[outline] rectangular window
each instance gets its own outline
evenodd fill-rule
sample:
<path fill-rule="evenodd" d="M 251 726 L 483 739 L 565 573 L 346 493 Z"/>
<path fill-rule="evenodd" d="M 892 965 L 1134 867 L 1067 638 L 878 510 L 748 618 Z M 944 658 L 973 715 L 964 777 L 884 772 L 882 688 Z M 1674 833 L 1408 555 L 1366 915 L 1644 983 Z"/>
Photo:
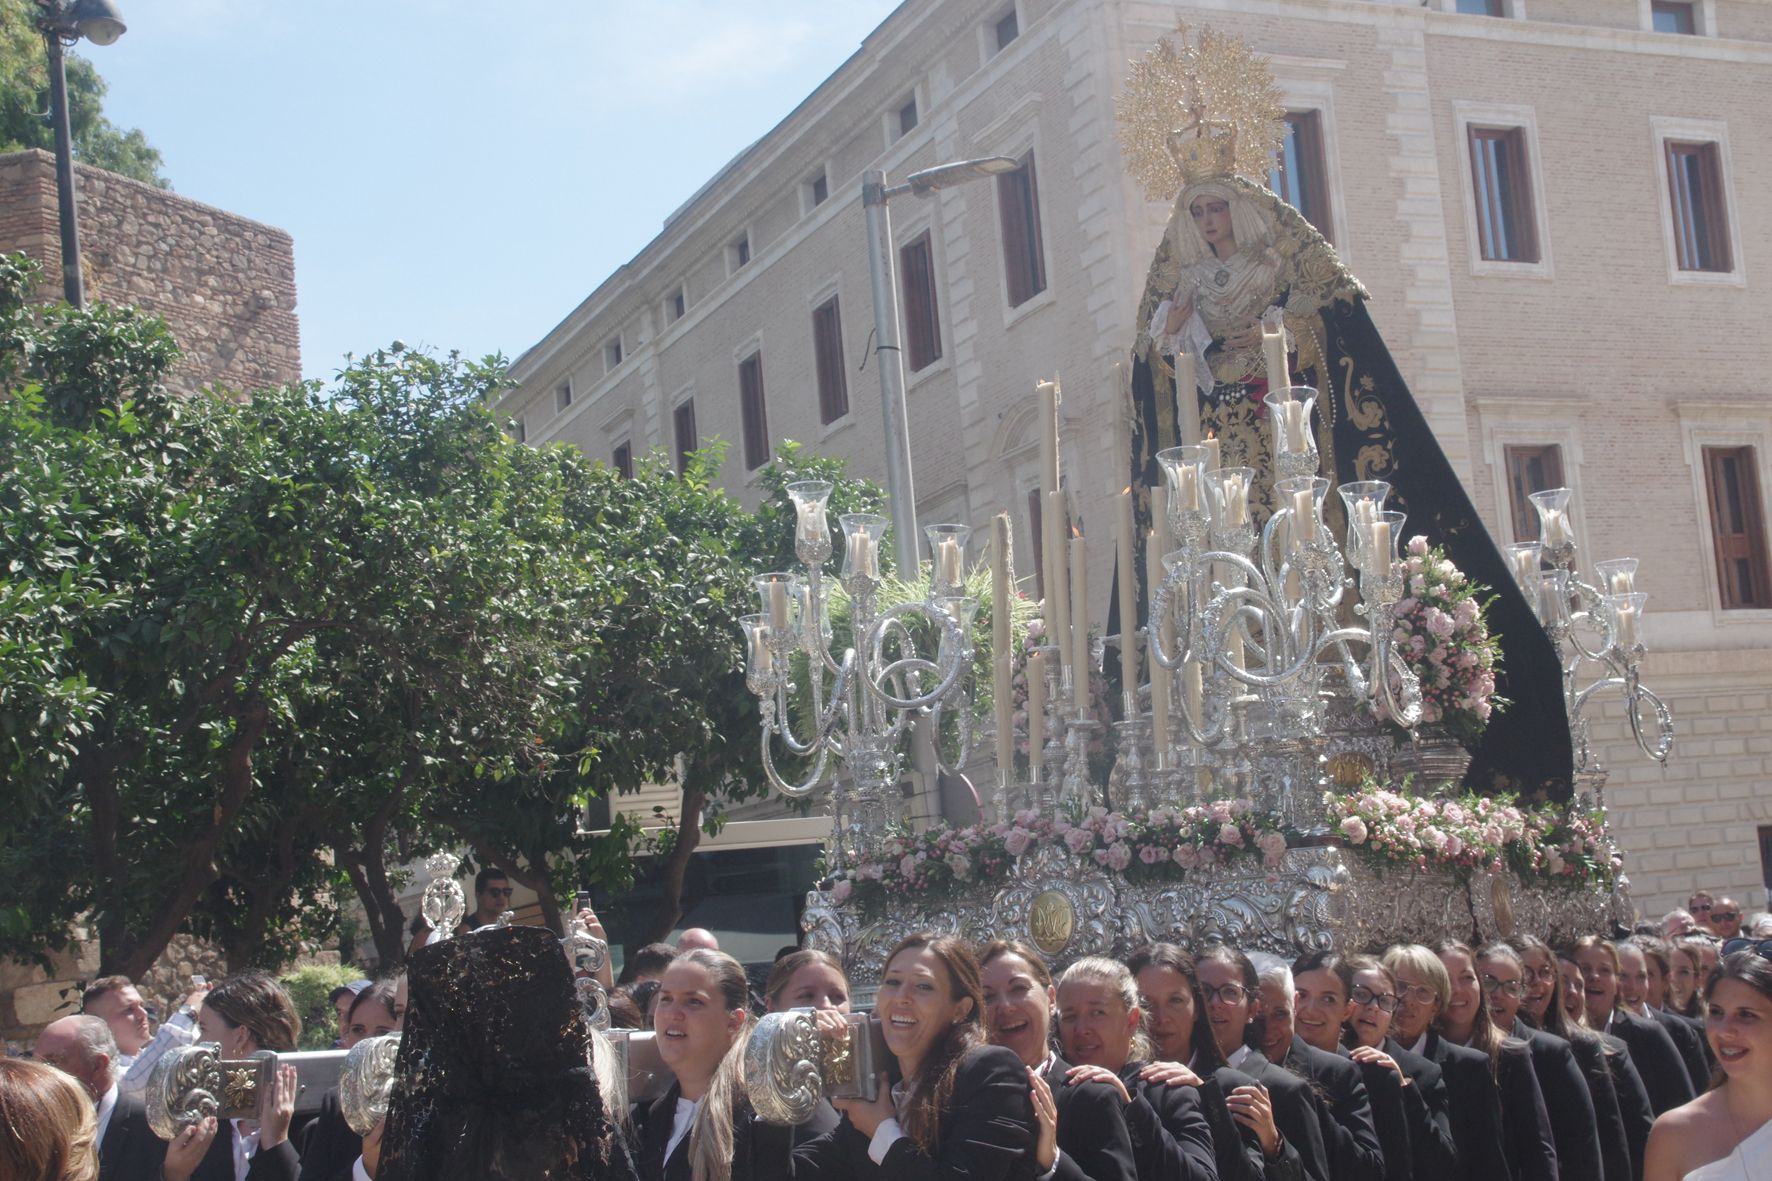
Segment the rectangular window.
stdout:
<path fill-rule="evenodd" d="M 834 296 L 816 308 L 812 313 L 816 371 L 821 423 L 827 425 L 847 415 L 849 410 L 838 297 Z"/>
<path fill-rule="evenodd" d="M 1286 129 L 1283 144 L 1270 175 L 1270 188 L 1295 208 L 1327 239 L 1332 239 L 1329 210 L 1326 160 L 1320 111 L 1288 111 L 1285 116 Z"/>
<path fill-rule="evenodd" d="M 766 418 L 765 397 L 761 356 L 760 351 L 744 359 L 739 366 L 742 431 L 745 462 L 747 470 L 754 470 L 764 465 L 769 459 L 769 439 Z"/>
<path fill-rule="evenodd" d="M 570 378 L 556 387 L 555 395 L 556 413 L 565 411 L 573 403 L 573 391 Z"/>
<path fill-rule="evenodd" d="M 1480 252 L 1484 260 L 1536 263 L 1540 258 L 1524 128 L 1500 128 L 1471 126 L 1468 130 Z"/>
<path fill-rule="evenodd" d="M 747 233 L 734 240 L 727 248 L 728 256 L 728 269 L 730 275 L 749 263 L 751 256 L 751 249 Z"/>
<path fill-rule="evenodd" d="M 623 353 L 621 340 L 619 336 L 604 345 L 603 352 L 606 373 L 614 370 L 622 363 Z"/>
<path fill-rule="evenodd" d="M 810 182 L 809 194 L 811 199 L 811 204 L 815 207 L 828 199 L 829 193 L 828 177 L 826 173 L 822 171 Z"/>
<path fill-rule="evenodd" d="M 905 341 L 909 367 L 914 373 L 942 357 L 942 348 L 930 234 L 926 232 L 901 248 L 900 254 L 905 318 Z"/>
<path fill-rule="evenodd" d="M 913 94 L 897 111 L 897 123 L 899 137 L 908 134 L 919 124 L 917 100 Z"/>
<path fill-rule="evenodd" d="M 673 425 L 676 465 L 679 474 L 687 469 L 690 455 L 699 448 L 693 397 L 676 406 L 673 415 Z"/>
<path fill-rule="evenodd" d="M 1030 152 L 1022 157 L 1019 169 L 998 175 L 997 183 L 1002 230 L 1008 303 L 1011 307 L 1018 306 L 1046 289 L 1034 156 Z"/>
<path fill-rule="evenodd" d="M 680 287 L 668 298 L 667 307 L 671 321 L 674 322 L 683 318 L 686 313 L 686 291 Z"/>
<path fill-rule="evenodd" d="M 1724 197 L 1718 144 L 1670 141 L 1666 143 L 1666 162 L 1669 180 L 1672 217 L 1680 270 L 1728 272 L 1733 269 L 1726 204 Z"/>
<path fill-rule="evenodd" d="M 1019 36 L 1017 13 L 1012 9 L 997 21 L 995 25 L 995 42 L 999 51 L 1005 48 Z"/>
<path fill-rule="evenodd" d="M 615 447 L 612 454 L 612 468 L 624 479 L 633 479 L 633 464 L 632 447 L 630 442 L 625 441 Z"/>
<path fill-rule="evenodd" d="M 1772 578 L 1768 574 L 1768 544 L 1765 515 L 1757 473 L 1757 459 L 1754 447 L 1703 447 L 1707 491 L 1717 563 L 1722 609 L 1772 608 Z"/>
<path fill-rule="evenodd" d="M 1538 540 L 1539 535 L 1538 512 L 1529 499 L 1532 493 L 1565 486 L 1560 446 L 1553 445 L 1507 445 L 1504 450 L 1514 539 L 1521 542 Z"/>
<path fill-rule="evenodd" d="M 1456 12 L 1463 14 L 1500 17 L 1505 15 L 1503 8 L 1503 0 L 1456 0 Z"/>
<path fill-rule="evenodd" d="M 1693 3 L 1670 0 L 1655 0 L 1651 5 L 1652 28 L 1654 32 L 1687 35 L 1695 35 L 1697 30 Z"/>

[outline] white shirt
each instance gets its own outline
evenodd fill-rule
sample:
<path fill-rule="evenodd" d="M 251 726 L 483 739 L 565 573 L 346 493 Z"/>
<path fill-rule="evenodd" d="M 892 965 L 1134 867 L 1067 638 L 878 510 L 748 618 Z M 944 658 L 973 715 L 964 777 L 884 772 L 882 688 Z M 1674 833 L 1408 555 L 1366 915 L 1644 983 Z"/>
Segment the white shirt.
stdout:
<path fill-rule="evenodd" d="M 1227 1064 L 1234 1069 L 1241 1069 L 1243 1063 L 1252 1052 L 1252 1048 L 1245 1044 L 1237 1047 L 1227 1058 Z"/>
<path fill-rule="evenodd" d="M 881 1122 L 870 1141 L 868 1155 L 877 1164 L 883 1164 L 884 1159 L 893 1144 L 904 1136 L 900 1119 L 889 1117 Z M 912 1089 L 907 1083 L 901 1082 L 892 1088 L 891 1096 L 897 1117 L 904 1117 Z"/>
<path fill-rule="evenodd" d="M 116 1062 L 119 1075 L 118 1085 L 123 1093 L 138 1095 L 144 1093 L 154 1066 L 165 1053 L 176 1046 L 192 1045 L 198 1040 L 194 1019 L 182 1006 L 180 1011 L 161 1025 L 152 1041 L 133 1057 L 120 1055 Z"/>
<path fill-rule="evenodd" d="M 1414 1054 L 1426 1056 L 1429 1033 L 1425 1030 L 1414 1044 L 1407 1048 Z"/>
<path fill-rule="evenodd" d="M 235 1133 L 232 1142 L 235 1181 L 245 1181 L 252 1160 L 259 1148 L 259 1129 L 255 1121 L 239 1120 L 231 1120 Z"/>
<path fill-rule="evenodd" d="M 352 1168 L 352 1181 L 373 1181 L 366 1169 L 363 1158 L 360 1155 L 354 1162 Z"/>
<path fill-rule="evenodd" d="M 679 1096 L 673 1118 L 672 1133 L 667 1143 L 663 1160 L 668 1162 L 679 1144 L 688 1134 L 701 1106 L 701 1100 L 692 1101 Z"/>
<path fill-rule="evenodd" d="M 96 1133 L 94 1143 L 102 1146 L 104 1137 L 119 1097 L 119 1086 L 114 1082 L 98 1101 L 96 1113 Z"/>

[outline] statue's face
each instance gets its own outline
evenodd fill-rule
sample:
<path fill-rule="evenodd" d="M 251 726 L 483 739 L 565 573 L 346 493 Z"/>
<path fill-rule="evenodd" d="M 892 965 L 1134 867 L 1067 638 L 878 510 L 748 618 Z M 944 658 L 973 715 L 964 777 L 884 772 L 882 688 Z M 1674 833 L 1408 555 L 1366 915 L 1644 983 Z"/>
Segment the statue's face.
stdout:
<path fill-rule="evenodd" d="M 1203 238 L 1219 257 L 1226 257 L 1236 246 L 1229 203 L 1223 198 L 1212 196 L 1201 196 L 1190 203 L 1190 211 L 1196 227 Z"/>

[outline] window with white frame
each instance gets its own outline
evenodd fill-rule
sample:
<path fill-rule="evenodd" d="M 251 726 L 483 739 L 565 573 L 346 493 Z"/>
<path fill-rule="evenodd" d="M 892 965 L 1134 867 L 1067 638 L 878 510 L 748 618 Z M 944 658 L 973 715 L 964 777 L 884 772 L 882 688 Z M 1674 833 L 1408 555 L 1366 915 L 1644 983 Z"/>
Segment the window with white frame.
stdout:
<path fill-rule="evenodd" d="M 1499 544 L 1538 539 L 1538 515 L 1528 496 L 1534 492 L 1578 482 L 1583 461 L 1579 425 L 1584 405 L 1581 400 L 1523 395 L 1479 398 L 1474 401 L 1480 427 L 1482 454 L 1489 468 L 1495 507 L 1492 530 Z M 1585 535 L 1584 503 L 1578 497 L 1571 510 L 1577 535 Z"/>
<path fill-rule="evenodd" d="M 1476 275 L 1552 276 L 1549 231 L 1535 114 L 1531 107 L 1455 101 L 1454 112 L 1463 189 L 1470 269 Z"/>
<path fill-rule="evenodd" d="M 686 289 L 683 285 L 679 285 L 665 300 L 665 310 L 667 320 L 673 323 L 685 317 L 687 308 Z"/>
<path fill-rule="evenodd" d="M 1745 284 L 1738 213 L 1732 198 L 1731 164 L 1726 124 L 1720 120 L 1656 117 L 1651 120 L 1669 281 L 1675 284 L 1719 283 L 1736 286 Z"/>
<path fill-rule="evenodd" d="M 829 198 L 829 183 L 827 170 L 821 166 L 815 173 L 802 183 L 801 192 L 803 212 L 809 212 L 821 205 Z"/>
<path fill-rule="evenodd" d="M 619 367 L 623 359 L 623 349 L 621 336 L 618 334 L 603 345 L 604 372 L 609 373 Z"/>
<path fill-rule="evenodd" d="M 1000 14 L 992 23 L 992 38 L 996 52 L 1005 49 L 1020 35 L 1019 19 L 1015 9 L 1012 5 L 1007 11 Z"/>
<path fill-rule="evenodd" d="M 1269 177 L 1271 189 L 1300 212 L 1327 240 L 1334 241 L 1334 237 L 1322 112 L 1315 110 L 1288 110 L 1285 115 L 1285 136 Z"/>
<path fill-rule="evenodd" d="M 556 413 L 563 412 L 572 405 L 574 397 L 573 385 L 570 376 L 555 387 L 555 401 Z"/>
<path fill-rule="evenodd" d="M 1682 448 L 1689 471 L 1707 601 L 1713 625 L 1724 627 L 1747 625 L 1764 628 L 1772 618 L 1772 534 L 1768 533 L 1766 490 L 1772 483 L 1772 407 L 1763 402 L 1682 400 L 1674 405 L 1682 430 Z"/>
<path fill-rule="evenodd" d="M 1716 36 L 1715 0 L 1638 0 L 1639 28 L 1646 31 L 1681 36 Z"/>
<path fill-rule="evenodd" d="M 734 274 L 751 261 L 751 243 L 748 231 L 731 240 L 726 249 L 728 275 Z"/>

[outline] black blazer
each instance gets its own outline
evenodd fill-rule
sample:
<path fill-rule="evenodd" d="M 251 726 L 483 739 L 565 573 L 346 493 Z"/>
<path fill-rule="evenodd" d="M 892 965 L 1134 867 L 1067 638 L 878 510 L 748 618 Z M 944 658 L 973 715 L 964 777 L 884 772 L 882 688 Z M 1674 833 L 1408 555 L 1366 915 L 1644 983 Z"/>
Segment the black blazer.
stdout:
<path fill-rule="evenodd" d="M 287 1139 L 270 1148 L 260 1148 L 251 1159 L 245 1181 L 297 1181 L 300 1169 L 300 1159 L 293 1145 Z M 192 1181 L 234 1181 L 233 1145 L 236 1134 L 232 1120 L 220 1120 L 217 1132 L 208 1150 L 192 1176 Z"/>
<path fill-rule="evenodd" d="M 774 1125 L 758 1119 L 752 1114 L 748 1116 L 748 1162 L 751 1176 L 768 1181 L 789 1176 L 792 1171 L 792 1156 L 795 1148 L 836 1129 L 841 1118 L 829 1101 L 821 1098 L 808 1119 L 800 1124 L 789 1126 Z M 735 1128 L 735 1150 L 740 1136 Z"/>
<path fill-rule="evenodd" d="M 1600 1035 L 1606 1052 L 1605 1063 L 1611 1072 L 1631 1158 L 1633 1181 L 1642 1181 L 1647 1139 L 1655 1118 L 1652 1100 L 1627 1045 L 1614 1035 Z"/>
<path fill-rule="evenodd" d="M 335 1085 L 322 1098 L 318 1112 L 308 1125 L 300 1153 L 301 1163 L 300 1181 L 351 1181 L 353 1166 L 362 1151 L 362 1138 L 352 1131 L 343 1118 L 338 1090 Z"/>
<path fill-rule="evenodd" d="M 1597 1036 L 1575 1038 L 1570 1044 L 1571 1051 L 1586 1084 L 1594 1108 L 1596 1136 L 1600 1152 L 1604 1181 L 1633 1181 L 1631 1151 L 1618 1094 L 1605 1046 Z M 1647 1098 L 1643 1097 L 1643 1111 L 1648 1115 Z"/>
<path fill-rule="evenodd" d="M 1516 1017 L 1511 1036 L 1526 1043 L 1550 1122 L 1561 1181 L 1605 1181 L 1604 1159 L 1600 1139 L 1600 1120 L 1589 1084 L 1569 1042 L 1548 1032 L 1534 1029 Z"/>
<path fill-rule="evenodd" d="M 119 1092 L 99 1148 L 98 1181 L 159 1181 L 167 1145 L 154 1134 L 147 1121 L 144 1102 L 139 1095 Z"/>
<path fill-rule="evenodd" d="M 1496 1062 L 1510 1172 L 1516 1181 L 1559 1181 L 1559 1168 L 1556 1144 L 1543 1094 L 1535 1073 L 1527 1044 L 1511 1037 L 1504 1040 Z"/>
<path fill-rule="evenodd" d="M 1334 1181 L 1331 1162 L 1314 1087 L 1307 1078 L 1269 1060 L 1258 1050 L 1251 1049 L 1238 1068 L 1268 1089 L 1277 1128 L 1289 1146 L 1296 1150 L 1306 1177 L 1311 1181 Z"/>
<path fill-rule="evenodd" d="M 1500 1096 L 1485 1053 L 1448 1042 L 1435 1031 L 1429 1031 L 1423 1055 L 1440 1068 L 1446 1086 L 1449 1122 L 1458 1157 L 1455 1176 L 1463 1181 L 1496 1181 L 1509 1176 L 1509 1165 L 1504 1154 Z"/>
<path fill-rule="evenodd" d="M 672 1131 L 680 1087 L 674 1082 L 667 1092 L 649 1104 L 636 1104 L 632 1110 L 638 1176 L 654 1181 L 691 1181 L 690 1136 L 685 1135 L 667 1161 L 665 1153 Z M 752 1177 L 773 1179 L 785 1174 L 786 1152 L 762 1130 L 772 1127 L 757 1120 L 747 1107 L 734 1111 L 732 1181 L 750 1181 Z M 775 1154 L 774 1169 L 757 1167 L 756 1155 L 771 1152 Z M 782 1141 L 789 1140 L 792 1129 L 780 1128 L 775 1135 Z"/>
<path fill-rule="evenodd" d="M 1116 1089 L 1104 1083 L 1067 1083 L 1066 1076 L 1072 1065 L 1055 1056 L 1042 1076 L 1052 1092 L 1057 1112 L 1057 1140 L 1060 1153 L 1053 1181 L 1137 1181 L 1138 1177 L 1130 1130 L 1127 1126 L 1125 1108 Z"/>
<path fill-rule="evenodd" d="M 1329 1147 L 1335 1181 L 1383 1181 L 1385 1174 L 1384 1154 L 1373 1120 L 1371 1104 L 1359 1066 L 1341 1055 L 1317 1050 L 1295 1034 L 1285 1064 L 1301 1071 L 1317 1086 L 1330 1119 L 1323 1123 L 1324 1138 Z"/>
<path fill-rule="evenodd" d="M 1615 1009 L 1607 1032 L 1625 1044 L 1648 1093 L 1655 1116 L 1691 1101 L 1696 1095 L 1688 1070 L 1670 1034 L 1659 1024 L 1649 1019 L 1635 1017 L 1622 1009 Z"/>
<path fill-rule="evenodd" d="M 1214 1140 L 1199 1092 L 1192 1087 L 1150 1083 L 1137 1078 L 1145 1062 L 1129 1063 L 1119 1074 L 1134 1100 L 1125 1110 L 1140 1178 L 1161 1178 L 1165 1181 L 1216 1181 L 1217 1169 Z"/>
<path fill-rule="evenodd" d="M 1275 1155 L 1269 1159 L 1255 1130 L 1237 1121 L 1231 1116 L 1225 1099 L 1237 1088 L 1258 1086 L 1257 1080 L 1244 1072 L 1225 1066 L 1214 1070 L 1201 1089 L 1203 1102 L 1213 1134 L 1220 1181 L 1305 1181 L 1302 1154 L 1285 1139 L 1283 1132 Z"/>
<path fill-rule="evenodd" d="M 1447 1091 L 1440 1067 L 1426 1058 L 1404 1049 L 1392 1039 L 1387 1038 L 1382 1048 L 1396 1061 L 1411 1084 L 1401 1089 L 1405 1114 L 1408 1124 L 1412 1175 L 1420 1181 L 1442 1181 L 1453 1176 L 1457 1166 L 1457 1152 L 1451 1129 Z M 1387 1172 L 1390 1163 L 1387 1148 Z"/>
<path fill-rule="evenodd" d="M 1702 1094 L 1708 1086 L 1712 1066 L 1707 1060 L 1705 1050 L 1706 1040 L 1698 1028 L 1689 1020 L 1661 1009 L 1649 1008 L 1647 1014 L 1669 1034 L 1685 1066 L 1695 1094 Z"/>
<path fill-rule="evenodd" d="M 975 1181 L 1034 1181 L 1036 1168 L 1032 1153 L 1036 1128 L 1026 1070 L 1017 1055 L 1004 1047 L 982 1046 L 969 1052 L 956 1074 L 953 1105 L 942 1112 L 936 1154 L 926 1154 L 907 1136 L 894 1143 L 877 1169 L 868 1156 L 869 1140 L 845 1117 L 835 1129 L 794 1149 L 794 1177 L 847 1181 L 853 1178 L 878 1178 L 882 1181 L 932 1181 L 944 1177 L 965 1177 Z M 654 1181 L 659 1176 L 642 1168 L 641 1177 Z"/>

